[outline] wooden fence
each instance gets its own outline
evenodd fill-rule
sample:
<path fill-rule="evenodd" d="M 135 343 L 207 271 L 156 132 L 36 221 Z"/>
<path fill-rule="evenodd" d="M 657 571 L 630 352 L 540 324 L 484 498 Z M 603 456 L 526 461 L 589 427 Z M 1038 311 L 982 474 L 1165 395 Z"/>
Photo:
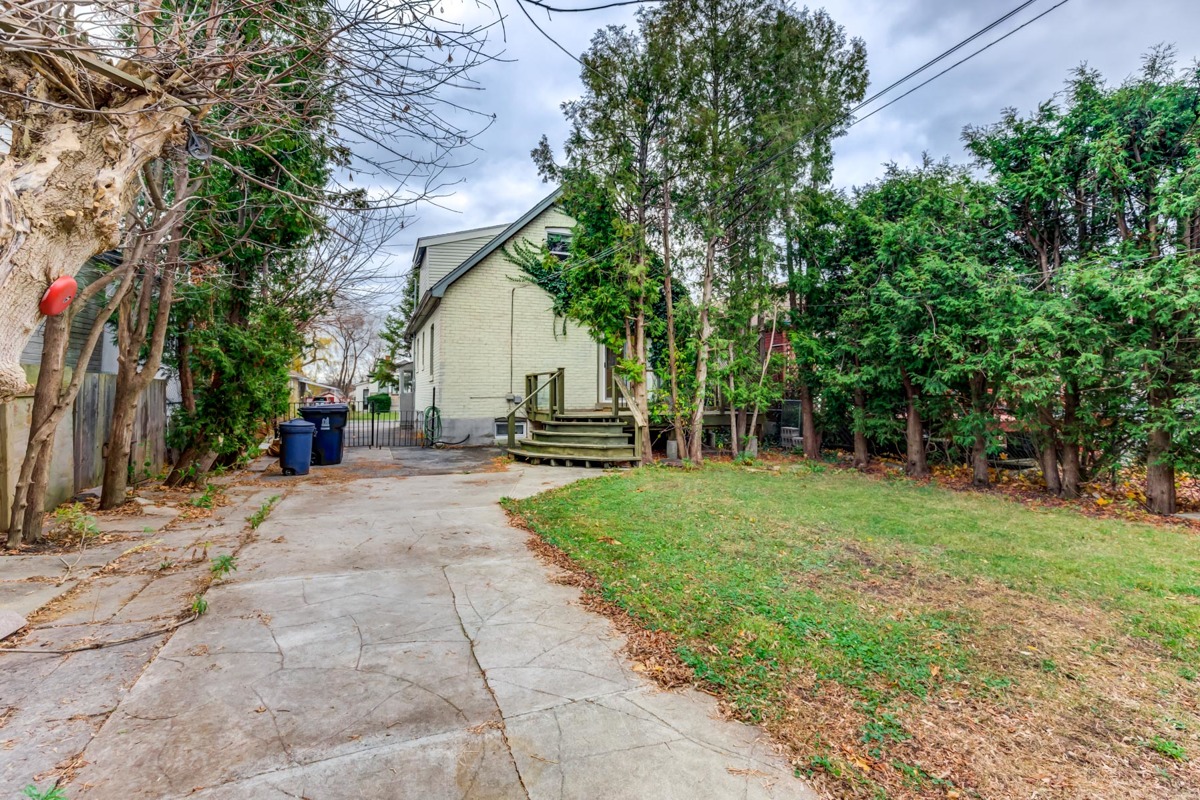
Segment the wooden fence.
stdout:
<path fill-rule="evenodd" d="M 106 442 L 110 433 L 116 375 L 89 373 L 84 378 L 70 416 L 64 419 L 56 436 L 47 505 L 54 506 L 85 490 L 98 486 L 103 476 Z M 140 399 L 135 421 L 130 461 L 133 477 L 136 482 L 158 474 L 164 469 L 166 455 L 165 435 L 167 418 L 166 380 L 153 380 Z M 0 519 L 7 519 L 10 498 L 27 445 L 32 404 L 32 396 L 22 396 L 0 406 Z M 26 368 L 35 375 L 37 370 Z"/>

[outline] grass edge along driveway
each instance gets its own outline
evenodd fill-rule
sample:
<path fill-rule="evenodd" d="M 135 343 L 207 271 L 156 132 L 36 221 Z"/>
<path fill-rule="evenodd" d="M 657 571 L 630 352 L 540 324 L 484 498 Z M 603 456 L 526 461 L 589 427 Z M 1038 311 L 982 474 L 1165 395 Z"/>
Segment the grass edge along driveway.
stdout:
<path fill-rule="evenodd" d="M 699 684 L 722 697 L 740 717 L 761 723 L 790 750 L 797 768 L 835 797 L 1052 797 L 1200 798 L 1200 537 L 1188 528 L 1096 519 L 1060 510 L 1031 509 L 1006 499 L 799 463 L 774 471 L 715 464 L 695 471 L 647 468 L 595 478 L 505 506 L 522 522 L 599 581 L 602 595 L 650 629 L 668 631 Z"/>

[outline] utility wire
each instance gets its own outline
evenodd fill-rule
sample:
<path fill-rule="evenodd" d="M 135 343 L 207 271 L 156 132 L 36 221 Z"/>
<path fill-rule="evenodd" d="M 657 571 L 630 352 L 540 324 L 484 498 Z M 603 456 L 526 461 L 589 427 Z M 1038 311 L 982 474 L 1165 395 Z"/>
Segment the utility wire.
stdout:
<path fill-rule="evenodd" d="M 525 7 L 525 0 L 516 0 L 517 6 L 538 32 L 558 49 L 574 61 L 582 66 L 599 74 L 594 68 L 587 64 L 546 32 L 534 19 L 529 13 Z"/>
<path fill-rule="evenodd" d="M 1068 0 L 1060 0 L 1059 2 L 968 56 L 955 63 L 916 86 L 862 117 L 854 123 L 862 122 L 912 94 L 931 83 L 962 64 L 996 45 L 1070 1 Z"/>
<path fill-rule="evenodd" d="M 787 148 L 780 150 L 754 166 L 750 178 L 776 162 L 804 140 L 811 139 L 848 119 L 869 104 L 931 66 L 938 63 L 964 46 L 1026 8 L 1038 0 L 1028 0 L 1015 9 L 907 75 L 903 78 L 854 107 L 840 117 L 796 138 Z M 854 119 L 846 126 L 847 130 L 891 106 L 971 60 L 1064 5 L 1071 0 L 1059 0 L 1059 2 L 966 56 L 930 78 L 860 118 Z M 749 185 L 747 179 L 741 181 L 718 198 L 718 202 L 726 202 Z"/>
<path fill-rule="evenodd" d="M 745 189 L 750 180 L 776 162 L 803 140 L 813 138 L 833 127 L 931 67 L 939 63 L 1032 5 L 1039 0 L 1025 0 L 1008 12 L 856 105 L 836 120 L 825 124 L 795 138 L 789 145 L 751 167 L 749 173 L 717 198 L 717 202 L 727 205 L 734 196 Z M 997 38 L 881 107 L 847 125 L 847 130 L 926 86 L 1066 4 L 1069 0 L 1060 1 L 1019 26 Z M 532 0 L 516 0 L 525 15 L 543 36 L 574 61 L 595 72 L 593 68 L 568 50 L 538 25 L 524 7 L 524 1 L 540 5 Z M 564 265 L 562 272 L 572 269 L 583 268 L 635 245 L 631 242 L 622 245 L 612 246 L 574 265 Z"/>
<path fill-rule="evenodd" d="M 854 106 L 837 119 L 803 134 L 792 141 L 787 148 L 764 162 L 768 165 L 805 139 L 811 139 L 845 120 L 850 118 L 863 109 L 926 70 L 934 66 L 1026 9 L 1039 0 L 1026 0 L 1008 12 L 936 56 Z M 937 77 L 978 54 L 981 50 L 941 73 Z M 750 173 L 759 168 L 762 164 L 751 167 Z M 784 137 L 780 136 L 773 141 L 769 147 Z M 857 120 L 846 127 L 850 127 L 862 120 Z M 992 44 L 997 43 L 1006 37 L 995 40 Z"/>

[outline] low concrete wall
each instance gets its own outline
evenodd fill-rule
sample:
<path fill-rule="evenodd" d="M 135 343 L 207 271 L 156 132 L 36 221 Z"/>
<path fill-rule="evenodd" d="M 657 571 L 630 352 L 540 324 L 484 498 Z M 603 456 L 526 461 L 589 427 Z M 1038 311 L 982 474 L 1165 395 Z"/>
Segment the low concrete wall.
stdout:
<path fill-rule="evenodd" d="M 456 444 L 463 446 L 492 446 L 496 443 L 494 418 L 454 418 L 450 419 L 443 417 L 441 440 L 447 443 Z"/>
<path fill-rule="evenodd" d="M 505 437 L 496 438 L 496 418 L 442 418 L 442 434 L 441 438 L 443 442 L 465 446 L 503 446 L 507 441 Z M 518 435 L 518 439 L 526 438 L 529 432 L 527 424 L 525 435 Z"/>
<path fill-rule="evenodd" d="M 101 482 L 104 464 L 104 446 L 108 436 L 115 392 L 115 375 L 90 373 L 84 376 L 79 393 L 70 413 L 64 415 L 56 433 L 46 510 L 51 509 L 79 492 L 95 487 Z M 0 405 L 0 528 L 7 524 L 11 506 L 11 500 L 26 452 L 32 415 L 33 398 L 31 393 Z M 131 456 L 135 481 L 159 473 L 165 465 L 165 381 L 155 379 L 140 400 L 134 431 L 134 445 Z M 36 382 L 39 368 L 28 364 L 25 369 L 30 385 Z M 69 369 L 63 380 L 70 381 Z"/>

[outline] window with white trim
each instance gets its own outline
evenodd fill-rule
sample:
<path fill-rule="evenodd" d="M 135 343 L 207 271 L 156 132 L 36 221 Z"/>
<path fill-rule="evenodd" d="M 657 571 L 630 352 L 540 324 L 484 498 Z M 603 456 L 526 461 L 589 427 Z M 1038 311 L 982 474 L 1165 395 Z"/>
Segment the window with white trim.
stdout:
<path fill-rule="evenodd" d="M 560 259 L 564 259 L 568 258 L 571 239 L 572 235 L 570 229 L 562 228 L 547 228 L 546 233 L 546 244 L 550 253 Z"/>
<path fill-rule="evenodd" d="M 495 421 L 495 434 L 497 438 L 506 438 L 508 434 L 508 422 L 506 418 Z M 514 422 L 514 435 L 519 438 L 525 437 L 526 433 L 526 420 L 517 418 Z"/>

